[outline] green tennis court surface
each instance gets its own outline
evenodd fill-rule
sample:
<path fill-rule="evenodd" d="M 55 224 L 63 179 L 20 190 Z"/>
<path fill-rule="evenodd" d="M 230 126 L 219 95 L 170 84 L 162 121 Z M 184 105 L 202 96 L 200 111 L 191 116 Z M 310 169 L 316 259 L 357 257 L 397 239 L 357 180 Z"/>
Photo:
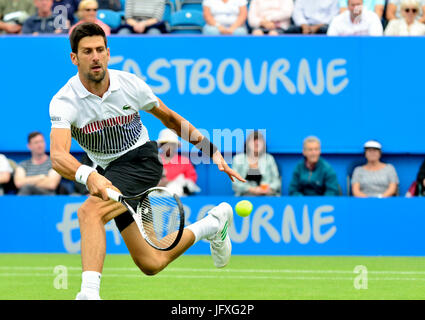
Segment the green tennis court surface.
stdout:
<path fill-rule="evenodd" d="M 419 257 L 295 257 L 280 256 L 233 256 L 229 265 L 223 269 L 216 269 L 210 256 L 196 256 L 186 255 L 181 257 L 156 276 L 145 276 L 137 269 L 128 255 L 107 255 L 105 263 L 100 291 L 102 299 L 157 300 L 203 300 L 258 299 L 262 300 L 291 299 L 425 299 L 425 258 Z M 72 300 L 79 290 L 81 278 L 80 255 L 54 254 L 0 254 L 0 299 L 5 300 L 23 299 L 28 300 L 38 299 L 45 300 Z"/>

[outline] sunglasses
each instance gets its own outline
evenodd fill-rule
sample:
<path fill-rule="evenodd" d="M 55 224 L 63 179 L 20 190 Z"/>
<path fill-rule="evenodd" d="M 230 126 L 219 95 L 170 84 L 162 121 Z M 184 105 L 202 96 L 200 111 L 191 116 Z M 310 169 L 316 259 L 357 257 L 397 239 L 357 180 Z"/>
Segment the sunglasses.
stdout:
<path fill-rule="evenodd" d="M 409 12 L 416 13 L 417 13 L 418 10 L 415 8 L 406 8 L 403 10 L 407 13 L 411 13 Z"/>
<path fill-rule="evenodd" d="M 95 12 L 99 9 L 95 8 L 85 8 L 87 9 L 83 9 L 88 12 L 93 11 Z"/>

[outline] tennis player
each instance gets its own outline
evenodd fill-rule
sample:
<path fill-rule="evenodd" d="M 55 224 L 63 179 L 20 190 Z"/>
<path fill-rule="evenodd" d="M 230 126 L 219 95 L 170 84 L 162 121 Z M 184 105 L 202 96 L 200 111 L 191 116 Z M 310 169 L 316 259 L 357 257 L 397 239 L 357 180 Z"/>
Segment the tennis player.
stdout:
<path fill-rule="evenodd" d="M 82 300 L 99 299 L 100 280 L 106 251 L 105 224 L 113 218 L 136 265 L 147 275 L 153 275 L 159 272 L 196 242 L 202 239 L 209 240 L 213 261 L 216 267 L 223 267 L 228 263 L 231 253 L 231 242 L 227 232 L 227 227 L 232 222 L 233 212 L 231 205 L 224 202 L 213 208 L 206 217 L 185 228 L 181 239 L 177 246 L 169 251 L 156 250 L 145 241 L 131 215 L 122 204 L 109 199 L 105 189 L 111 188 L 126 195 L 135 195 L 157 185 L 162 175 L 162 165 L 159 159 L 156 142 L 149 140 L 148 132 L 141 120 L 139 110 L 143 110 L 155 116 L 166 126 L 210 156 L 219 169 L 227 174 L 232 179 L 245 180 L 227 165 L 219 150 L 190 123 L 168 107 L 155 95 L 145 82 L 132 74 L 121 71 L 107 69 L 110 53 L 104 31 L 95 23 L 83 23 L 75 28 L 70 36 L 72 62 L 79 70 L 52 99 L 50 104 L 51 130 L 51 158 L 53 167 L 62 177 L 85 184 L 91 194 L 78 211 L 81 239 L 82 279 L 81 289 L 75 299 Z M 76 140 L 92 161 L 98 165 L 99 170 L 81 164 L 70 152 L 72 137 Z"/>

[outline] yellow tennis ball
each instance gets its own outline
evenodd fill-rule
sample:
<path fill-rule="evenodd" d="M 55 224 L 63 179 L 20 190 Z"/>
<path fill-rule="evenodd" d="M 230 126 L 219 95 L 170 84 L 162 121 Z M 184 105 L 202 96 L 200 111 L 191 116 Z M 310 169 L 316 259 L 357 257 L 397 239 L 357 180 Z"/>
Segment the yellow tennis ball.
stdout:
<path fill-rule="evenodd" d="M 251 202 L 247 200 L 244 200 L 240 201 L 236 204 L 235 209 L 237 214 L 242 217 L 247 217 L 252 212 L 253 208 L 253 206 Z"/>

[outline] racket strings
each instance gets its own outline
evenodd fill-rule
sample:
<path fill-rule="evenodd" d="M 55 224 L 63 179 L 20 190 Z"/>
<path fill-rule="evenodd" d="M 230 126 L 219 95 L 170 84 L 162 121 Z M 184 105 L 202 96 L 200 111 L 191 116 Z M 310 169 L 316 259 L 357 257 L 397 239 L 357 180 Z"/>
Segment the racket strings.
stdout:
<path fill-rule="evenodd" d="M 172 195 L 165 192 L 153 191 L 139 204 L 137 212 L 138 211 L 139 218 L 145 233 L 150 241 L 152 241 L 155 246 L 162 248 L 167 248 L 175 241 L 180 227 L 180 213 L 178 204 Z"/>

